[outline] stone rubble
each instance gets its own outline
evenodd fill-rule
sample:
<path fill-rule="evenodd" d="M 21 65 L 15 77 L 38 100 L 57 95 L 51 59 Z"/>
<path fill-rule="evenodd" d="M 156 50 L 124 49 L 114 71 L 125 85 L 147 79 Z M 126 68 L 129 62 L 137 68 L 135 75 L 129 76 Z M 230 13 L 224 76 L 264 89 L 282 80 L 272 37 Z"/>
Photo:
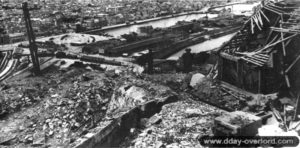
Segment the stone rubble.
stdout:
<path fill-rule="evenodd" d="M 212 135 L 212 127 L 214 118 L 222 113 L 222 111 L 218 109 L 212 107 L 208 105 L 193 101 L 178 101 L 180 102 L 173 103 L 163 106 L 162 111 L 152 117 L 147 121 L 146 125 L 150 125 L 135 134 L 132 139 L 128 138 L 126 142 L 122 143 L 120 147 L 144 148 L 153 147 L 171 147 L 175 148 L 192 147 L 203 147 L 198 143 L 198 138 L 205 135 Z M 157 121 L 162 120 L 159 122 Z"/>
<path fill-rule="evenodd" d="M 111 119 L 109 116 L 129 109 L 152 99 L 165 97 L 175 93 L 166 87 L 161 86 L 142 79 L 139 72 L 129 68 L 119 67 L 110 67 L 104 71 L 90 70 L 86 71 L 86 67 L 77 67 L 71 66 L 63 70 L 59 70 L 55 65 L 47 70 L 43 76 L 39 77 L 17 78 L 11 79 L 9 85 L 1 87 L 2 90 L 0 96 L 0 147 L 4 146 L 21 147 L 69 147 L 78 138 L 93 130 L 95 126 L 102 126 L 97 123 L 108 123 Z M 140 97 L 136 98 L 137 94 Z"/>

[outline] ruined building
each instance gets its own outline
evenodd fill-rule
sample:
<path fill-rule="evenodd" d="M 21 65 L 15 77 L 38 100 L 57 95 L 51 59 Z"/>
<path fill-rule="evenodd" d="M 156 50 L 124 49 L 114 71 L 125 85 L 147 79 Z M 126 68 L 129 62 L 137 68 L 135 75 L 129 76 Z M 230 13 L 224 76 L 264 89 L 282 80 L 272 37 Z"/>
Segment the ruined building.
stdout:
<path fill-rule="evenodd" d="M 259 93 L 266 94 L 274 93 L 278 92 L 287 96 L 294 98 L 298 96 L 300 88 L 300 60 L 300 48 L 300 24 L 300 8 L 299 10 L 300 2 L 298 1 L 286 0 L 284 1 L 277 2 L 271 1 L 265 1 L 256 8 L 254 15 L 246 22 L 242 28 L 230 41 L 223 45 L 218 52 L 218 78 L 223 84 L 235 86 L 249 92 L 257 94 Z"/>

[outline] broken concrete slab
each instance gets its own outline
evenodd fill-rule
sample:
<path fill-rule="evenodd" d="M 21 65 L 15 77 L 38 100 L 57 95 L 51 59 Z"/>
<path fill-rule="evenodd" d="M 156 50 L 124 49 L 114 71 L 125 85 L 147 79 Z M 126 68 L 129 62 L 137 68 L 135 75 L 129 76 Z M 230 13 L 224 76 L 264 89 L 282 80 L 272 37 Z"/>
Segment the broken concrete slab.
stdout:
<path fill-rule="evenodd" d="M 244 112 L 240 111 L 234 111 L 236 112 L 227 113 L 223 114 L 215 119 L 215 126 L 214 135 L 221 136 L 254 136 L 258 133 L 258 129 L 262 126 L 262 122 L 261 118 L 256 116 L 249 113 Z"/>
<path fill-rule="evenodd" d="M 129 108 L 135 107 L 138 103 L 139 104 L 146 102 L 148 100 L 146 100 L 148 93 L 142 88 L 134 86 L 129 86 L 129 89 L 128 86 L 122 86 L 115 91 L 109 104 L 109 109 L 108 109 L 110 112 L 124 108 L 124 107 Z"/>

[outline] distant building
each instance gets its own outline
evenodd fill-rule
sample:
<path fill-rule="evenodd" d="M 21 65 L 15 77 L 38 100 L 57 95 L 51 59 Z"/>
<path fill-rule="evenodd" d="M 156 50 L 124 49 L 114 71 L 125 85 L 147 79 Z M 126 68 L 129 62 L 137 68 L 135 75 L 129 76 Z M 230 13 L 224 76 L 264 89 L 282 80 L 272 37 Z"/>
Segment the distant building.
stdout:
<path fill-rule="evenodd" d="M 12 33 L 14 34 L 9 34 L 9 42 L 12 43 L 24 41 L 26 38 L 25 34 L 23 33 Z"/>
<path fill-rule="evenodd" d="M 79 0 L 76 2 L 84 4 L 88 4 L 93 2 L 93 0 Z"/>
<path fill-rule="evenodd" d="M 106 12 L 116 14 L 120 12 L 120 10 L 121 12 L 124 7 L 122 6 L 117 6 L 115 7 L 108 7 L 106 8 Z"/>
<path fill-rule="evenodd" d="M 0 34 L 0 45 L 8 44 L 9 42 L 9 38 L 8 34 Z"/>

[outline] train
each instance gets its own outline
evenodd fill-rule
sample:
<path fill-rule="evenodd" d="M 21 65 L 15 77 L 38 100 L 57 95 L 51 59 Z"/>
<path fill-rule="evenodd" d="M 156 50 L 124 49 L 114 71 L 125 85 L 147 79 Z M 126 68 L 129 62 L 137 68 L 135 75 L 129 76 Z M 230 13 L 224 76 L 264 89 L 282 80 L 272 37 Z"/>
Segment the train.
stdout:
<path fill-rule="evenodd" d="M 108 63 L 106 64 L 117 65 L 122 65 L 122 63 L 118 61 L 108 60 L 105 59 L 105 58 L 93 56 L 87 54 L 83 54 L 67 53 L 59 51 L 61 52 L 55 52 L 56 58 L 60 58 L 64 59 L 62 58 L 71 59 L 79 59 L 81 61 L 85 62 L 89 62 L 103 64 Z"/>

